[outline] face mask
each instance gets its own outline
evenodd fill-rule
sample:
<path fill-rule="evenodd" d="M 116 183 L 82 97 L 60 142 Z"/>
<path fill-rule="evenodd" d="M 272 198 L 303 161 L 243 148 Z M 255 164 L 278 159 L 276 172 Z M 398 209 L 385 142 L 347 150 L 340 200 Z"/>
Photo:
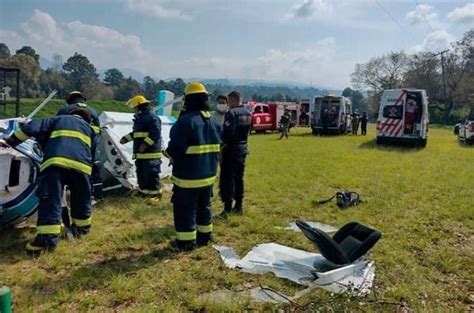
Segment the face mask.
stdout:
<path fill-rule="evenodd" d="M 217 104 L 217 107 L 218 111 L 222 112 L 226 112 L 228 107 L 227 104 Z"/>

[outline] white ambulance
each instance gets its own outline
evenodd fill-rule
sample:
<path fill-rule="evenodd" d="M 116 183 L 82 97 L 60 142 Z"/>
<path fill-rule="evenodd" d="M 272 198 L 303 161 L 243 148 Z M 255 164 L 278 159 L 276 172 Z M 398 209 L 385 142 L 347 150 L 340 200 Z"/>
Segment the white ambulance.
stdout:
<path fill-rule="evenodd" d="M 337 134 L 344 134 L 352 131 L 352 102 L 347 98 L 342 96 L 330 95 L 325 96 L 320 96 L 314 97 L 310 107 L 310 114 L 311 126 L 313 134 L 326 134 L 330 133 Z"/>
<path fill-rule="evenodd" d="M 428 113 L 428 100 L 425 90 L 417 89 L 395 89 L 393 90 L 385 90 L 383 93 L 377 123 L 377 144 L 394 143 L 410 143 L 422 146 L 426 146 L 428 135 L 429 114 Z"/>

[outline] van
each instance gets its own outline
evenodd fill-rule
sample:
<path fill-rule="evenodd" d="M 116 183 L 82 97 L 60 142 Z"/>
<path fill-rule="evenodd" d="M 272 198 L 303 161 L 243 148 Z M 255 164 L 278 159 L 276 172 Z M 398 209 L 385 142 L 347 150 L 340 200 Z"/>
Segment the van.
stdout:
<path fill-rule="evenodd" d="M 407 143 L 416 144 L 422 146 L 427 146 L 429 116 L 428 113 L 428 100 L 425 90 L 417 89 L 394 89 L 392 90 L 385 90 L 382 95 L 377 124 L 377 144 L 394 143 Z"/>
<path fill-rule="evenodd" d="M 310 107 L 311 126 L 313 134 L 326 134 L 330 133 L 337 134 L 343 134 L 352 132 L 352 119 L 351 115 L 352 111 L 352 102 L 347 98 L 342 96 L 330 95 L 325 96 L 318 96 L 314 97 Z"/>

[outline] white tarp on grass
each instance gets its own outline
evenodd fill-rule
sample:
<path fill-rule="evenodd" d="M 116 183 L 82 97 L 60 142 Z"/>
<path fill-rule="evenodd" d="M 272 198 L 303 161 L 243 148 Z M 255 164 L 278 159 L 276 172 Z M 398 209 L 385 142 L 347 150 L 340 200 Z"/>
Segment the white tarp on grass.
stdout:
<path fill-rule="evenodd" d="M 373 262 L 365 261 L 358 261 L 354 263 L 340 267 L 336 267 L 324 258 L 321 254 L 313 253 L 289 247 L 274 243 L 266 243 L 257 245 L 241 259 L 232 248 L 224 246 L 213 246 L 219 253 L 226 266 L 230 268 L 237 268 L 244 272 L 255 274 L 261 274 L 272 272 L 278 277 L 290 280 L 298 284 L 308 286 L 316 285 L 321 288 L 337 293 L 347 292 L 364 293 L 369 292 L 372 286 L 375 275 L 375 267 Z"/>

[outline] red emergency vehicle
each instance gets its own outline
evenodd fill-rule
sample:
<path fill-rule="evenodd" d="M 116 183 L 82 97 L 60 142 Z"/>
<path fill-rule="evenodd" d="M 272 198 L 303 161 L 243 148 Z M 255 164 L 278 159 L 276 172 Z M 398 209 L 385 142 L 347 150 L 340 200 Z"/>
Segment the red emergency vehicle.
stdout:
<path fill-rule="evenodd" d="M 299 105 L 295 103 L 289 102 L 279 102 L 257 103 L 250 102 L 246 104 L 250 110 L 252 117 L 252 130 L 257 132 L 274 131 L 279 129 L 279 121 L 285 110 L 289 110 L 291 117 L 291 126 L 296 126 L 298 118 L 299 110 Z"/>

